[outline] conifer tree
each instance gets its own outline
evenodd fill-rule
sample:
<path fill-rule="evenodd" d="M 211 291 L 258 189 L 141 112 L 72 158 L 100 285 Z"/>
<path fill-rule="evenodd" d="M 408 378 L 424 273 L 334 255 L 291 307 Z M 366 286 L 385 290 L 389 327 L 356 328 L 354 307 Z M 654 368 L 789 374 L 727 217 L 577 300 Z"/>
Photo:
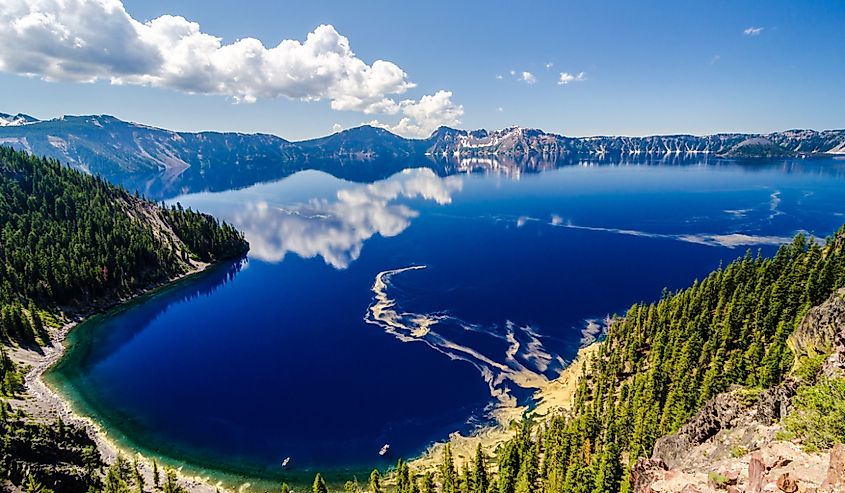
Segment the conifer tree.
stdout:
<path fill-rule="evenodd" d="M 165 474 L 164 483 L 162 489 L 163 493 L 185 493 L 186 490 L 180 485 L 178 483 L 176 474 L 174 470 L 170 469 L 166 469 Z"/>
<path fill-rule="evenodd" d="M 409 465 L 400 459 L 399 458 L 396 468 L 396 493 L 410 493 L 411 482 Z"/>
<path fill-rule="evenodd" d="M 489 482 L 486 467 L 486 461 L 480 442 L 477 447 L 473 468 L 474 466 L 473 475 L 473 489 L 474 493 L 487 493 L 489 485 Z"/>
<path fill-rule="evenodd" d="M 138 493 L 143 493 L 145 485 L 145 480 L 143 476 L 140 471 L 140 468 L 137 459 L 133 459 L 132 470 L 133 481 L 135 486 Z"/>
<path fill-rule="evenodd" d="M 447 443 L 444 447 L 442 460 L 439 468 L 442 493 L 457 493 L 457 476 L 451 451 L 451 446 Z"/>
<path fill-rule="evenodd" d="M 314 480 L 312 487 L 312 493 L 328 493 L 328 489 L 325 481 L 321 474 L 317 473 Z"/>
<path fill-rule="evenodd" d="M 535 486 L 537 482 L 538 468 L 538 461 L 539 441 L 536 446 L 526 446 L 526 451 L 523 455 L 523 459 L 518 473 L 515 489 L 515 493 L 530 493 L 535 491 Z"/>
<path fill-rule="evenodd" d="M 423 475 L 421 484 L 420 493 L 434 493 L 434 480 L 433 475 L 429 472 L 427 472 Z"/>
<path fill-rule="evenodd" d="M 369 488 L 371 493 L 382 493 L 381 480 L 381 475 L 377 469 L 373 469 L 369 477 Z"/>
<path fill-rule="evenodd" d="M 159 471 L 156 460 L 153 460 L 153 482 L 154 486 L 156 489 L 160 488 L 160 476 Z"/>

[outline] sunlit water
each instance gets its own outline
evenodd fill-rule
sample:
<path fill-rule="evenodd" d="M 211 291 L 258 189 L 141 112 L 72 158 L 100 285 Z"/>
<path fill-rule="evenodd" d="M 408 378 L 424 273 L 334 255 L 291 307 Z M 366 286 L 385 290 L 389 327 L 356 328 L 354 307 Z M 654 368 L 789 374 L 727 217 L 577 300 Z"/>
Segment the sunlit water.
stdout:
<path fill-rule="evenodd" d="M 320 172 L 304 171 L 283 180 L 233 191 L 187 195 L 171 200 L 224 218 L 244 231 L 252 247 L 247 261 L 226 264 L 79 327 L 70 335 L 71 351 L 50 379 L 82 409 L 106 424 L 115 438 L 154 455 L 186 460 L 193 466 L 272 480 L 308 478 L 318 469 L 338 479 L 415 455 L 453 431 L 467 431 L 489 420 L 492 407 L 528 403 L 533 389 L 562 370 L 584 341 L 587 322 L 622 312 L 634 302 L 659 298 L 662 288 L 678 289 L 751 248 L 768 254 L 801 230 L 824 238 L 845 222 L 845 161 L 832 159 L 745 164 L 662 166 L 571 166 L 515 179 L 497 174 L 437 176 L 430 169 L 409 169 L 373 184 L 353 184 Z M 377 454 L 384 443 L 392 445 L 386 458 Z M 290 470 L 279 467 L 283 458 L 291 457 Z"/>

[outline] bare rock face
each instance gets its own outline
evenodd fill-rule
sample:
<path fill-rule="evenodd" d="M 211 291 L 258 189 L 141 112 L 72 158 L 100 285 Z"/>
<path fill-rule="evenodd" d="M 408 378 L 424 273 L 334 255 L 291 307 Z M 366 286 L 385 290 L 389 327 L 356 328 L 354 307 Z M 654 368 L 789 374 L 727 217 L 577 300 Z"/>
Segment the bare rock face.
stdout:
<path fill-rule="evenodd" d="M 824 315 L 823 323 L 828 323 L 834 327 L 834 352 L 825 363 L 823 369 L 823 373 L 828 377 L 842 376 L 845 375 L 845 287 L 832 295 L 827 302 L 821 306 L 827 306 L 827 311 Z"/>
<path fill-rule="evenodd" d="M 757 410 L 755 418 L 760 424 L 770 424 L 778 421 L 787 415 L 791 408 L 791 399 L 795 394 L 799 383 L 794 380 L 788 380 L 777 386 L 767 389 L 760 395 L 757 404 Z"/>
<path fill-rule="evenodd" d="M 706 441 L 723 429 L 733 427 L 741 414 L 743 407 L 732 393 L 722 393 L 710 399 L 696 415 L 675 434 L 664 436 L 657 440 L 652 457 L 661 460 L 670 468 L 676 467 L 684 455 L 692 448 Z"/>
<path fill-rule="evenodd" d="M 759 453 L 755 453 L 751 458 L 749 462 L 748 473 L 748 493 L 761 493 L 766 483 L 765 480 L 766 466 Z"/>
<path fill-rule="evenodd" d="M 790 477 L 788 472 L 780 475 L 777 480 L 776 484 L 778 488 L 782 491 L 786 493 L 796 493 L 799 489 L 797 481 L 791 478 Z"/>
<path fill-rule="evenodd" d="M 632 493 L 653 493 L 654 491 L 651 486 L 667 469 L 666 465 L 661 459 L 639 459 L 632 468 L 630 475 L 630 480 Z"/>
<path fill-rule="evenodd" d="M 797 358 L 815 354 L 821 354 L 833 351 L 833 355 L 825 364 L 824 370 L 826 375 L 830 376 L 836 374 L 837 370 L 845 373 L 845 288 L 841 288 L 830 296 L 824 303 L 809 310 L 799 326 L 789 339 L 790 345 Z"/>
<path fill-rule="evenodd" d="M 720 493 L 724 492 L 739 493 L 845 493 L 845 486 L 821 487 L 830 461 L 827 454 L 812 454 L 801 450 L 800 445 L 787 441 L 773 441 L 758 449 L 740 456 L 734 455 L 712 455 L 706 452 L 713 450 L 709 442 L 718 441 L 737 430 L 723 431 L 690 452 L 705 457 L 703 461 L 688 461 L 679 468 L 665 469 L 662 463 L 653 459 L 643 460 L 635 467 L 637 483 L 633 493 L 682 493 L 686 491 L 699 491 L 703 493 Z M 750 419 L 744 426 L 762 426 Z M 842 463 L 845 472 L 845 448 L 842 449 Z"/>
<path fill-rule="evenodd" d="M 837 444 L 830 450 L 830 461 L 826 477 L 824 482 L 821 488 L 831 489 L 835 491 L 841 491 L 845 490 L 845 444 Z"/>

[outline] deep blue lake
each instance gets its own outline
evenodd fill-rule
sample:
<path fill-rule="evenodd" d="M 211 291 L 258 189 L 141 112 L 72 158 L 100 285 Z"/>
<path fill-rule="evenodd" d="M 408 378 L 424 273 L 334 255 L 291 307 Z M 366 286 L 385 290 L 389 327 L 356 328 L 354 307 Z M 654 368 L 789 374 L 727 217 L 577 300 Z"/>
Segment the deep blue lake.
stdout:
<path fill-rule="evenodd" d="M 664 287 L 678 290 L 749 249 L 769 254 L 801 230 L 823 238 L 845 223 L 845 159 L 818 159 L 745 163 L 695 161 L 680 165 L 572 165 L 536 174 L 460 174 L 442 177 L 425 168 L 409 169 L 374 183 L 351 183 L 317 171 L 304 171 L 281 180 L 232 191 L 186 195 L 170 200 L 216 215 L 243 230 L 252 247 L 247 260 L 222 265 L 81 325 L 70 334 L 71 351 L 49 378 L 83 410 L 107 425 L 114 437 L 156 455 L 249 477 L 280 478 L 331 471 L 340 477 L 414 456 L 455 430 L 466 431 L 490 418 L 491 407 L 503 403 L 527 403 L 533 382 L 555 377 L 578 352 L 588 321 L 624 312 L 633 302 L 658 300 Z M 292 468 L 282 472 L 278 462 L 290 455 Z M 386 459 L 377 454 L 384 443 L 392 445 Z"/>

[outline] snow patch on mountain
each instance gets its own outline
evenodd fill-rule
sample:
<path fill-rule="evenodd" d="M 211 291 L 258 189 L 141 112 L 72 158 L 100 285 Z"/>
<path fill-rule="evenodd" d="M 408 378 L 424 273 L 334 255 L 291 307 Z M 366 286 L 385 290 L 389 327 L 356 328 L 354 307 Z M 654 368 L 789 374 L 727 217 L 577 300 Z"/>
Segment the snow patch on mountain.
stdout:
<path fill-rule="evenodd" d="M 18 126 L 30 124 L 39 122 L 40 121 L 31 116 L 25 114 L 19 113 L 15 115 L 11 115 L 3 113 L 0 113 L 0 127 L 14 126 Z"/>

